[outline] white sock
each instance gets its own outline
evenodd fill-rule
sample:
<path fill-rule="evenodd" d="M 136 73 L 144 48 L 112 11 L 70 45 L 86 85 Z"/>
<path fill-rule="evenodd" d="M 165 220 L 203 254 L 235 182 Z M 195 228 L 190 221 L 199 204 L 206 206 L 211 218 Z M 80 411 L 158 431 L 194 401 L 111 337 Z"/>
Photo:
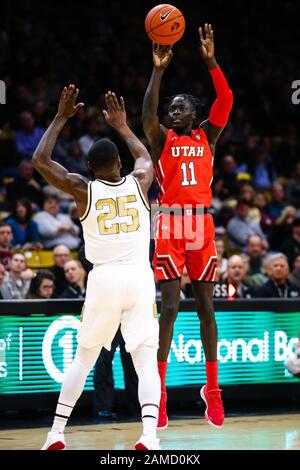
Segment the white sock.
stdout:
<path fill-rule="evenodd" d="M 68 420 L 76 403 L 82 392 L 88 375 L 95 363 L 103 346 L 99 346 L 90 349 L 84 348 L 78 345 L 74 360 L 65 375 L 59 397 L 54 420 L 51 431 L 61 433 L 63 433 Z"/>
<path fill-rule="evenodd" d="M 157 438 L 157 429 L 158 414 L 161 390 L 161 387 L 157 364 L 157 349 L 152 347 L 146 347 L 144 346 L 131 353 L 136 372 L 137 372 L 139 382 L 138 387 L 138 391 L 139 399 L 142 410 L 143 434 L 152 440 Z"/>

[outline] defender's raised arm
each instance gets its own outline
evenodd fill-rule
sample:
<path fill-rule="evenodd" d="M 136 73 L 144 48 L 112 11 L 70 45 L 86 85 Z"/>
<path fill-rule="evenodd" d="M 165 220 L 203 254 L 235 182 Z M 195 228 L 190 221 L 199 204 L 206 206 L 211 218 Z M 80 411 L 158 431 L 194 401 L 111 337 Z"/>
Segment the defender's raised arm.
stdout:
<path fill-rule="evenodd" d="M 146 148 L 131 130 L 126 121 L 126 114 L 125 105 L 123 97 L 120 97 L 120 103 L 114 93 L 109 91 L 105 96 L 107 110 L 102 110 L 107 123 L 116 130 L 126 143 L 135 161 L 134 170 L 132 174 L 139 180 L 143 190 L 147 191 L 152 183 L 153 177 L 153 164 L 149 153 Z"/>
<path fill-rule="evenodd" d="M 72 195 L 77 203 L 79 213 L 83 213 L 87 203 L 87 192 L 88 180 L 81 175 L 68 172 L 66 168 L 51 159 L 52 155 L 58 136 L 69 118 L 73 117 L 84 105 L 83 103 L 74 104 L 77 98 L 80 90 L 73 85 L 69 85 L 63 89 L 60 99 L 56 116 L 44 134 L 35 151 L 32 158 L 32 163 L 34 167 L 44 178 L 47 182 L 60 190 Z"/>

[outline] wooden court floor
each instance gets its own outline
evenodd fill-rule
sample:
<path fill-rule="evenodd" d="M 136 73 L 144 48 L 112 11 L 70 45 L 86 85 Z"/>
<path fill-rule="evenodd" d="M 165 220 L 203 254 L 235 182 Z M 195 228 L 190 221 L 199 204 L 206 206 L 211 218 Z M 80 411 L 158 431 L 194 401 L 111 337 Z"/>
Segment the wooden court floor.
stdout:
<path fill-rule="evenodd" d="M 231 417 L 226 419 L 224 427 L 218 430 L 207 425 L 203 418 L 171 420 L 167 429 L 159 432 L 162 449 L 167 450 L 289 450 L 300 450 L 300 414 L 295 414 L 259 416 Z M 67 427 L 65 435 L 68 450 L 131 450 L 141 433 L 141 423 L 110 423 L 108 424 L 98 424 Z M 0 450 L 33 450 L 40 449 L 44 441 L 48 428 L 32 428 L 30 429 L 0 430 Z"/>

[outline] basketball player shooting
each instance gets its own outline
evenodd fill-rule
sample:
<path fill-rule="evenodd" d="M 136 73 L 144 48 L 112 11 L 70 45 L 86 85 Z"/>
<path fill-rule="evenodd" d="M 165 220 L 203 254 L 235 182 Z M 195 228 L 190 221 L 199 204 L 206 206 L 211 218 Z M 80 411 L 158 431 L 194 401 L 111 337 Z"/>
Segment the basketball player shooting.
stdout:
<path fill-rule="evenodd" d="M 180 292 L 180 280 L 185 264 L 193 286 L 197 312 L 200 322 L 200 334 L 205 354 L 207 384 L 199 391 L 206 405 L 205 416 L 209 424 L 218 427 L 223 426 L 224 412 L 218 381 L 217 350 L 217 329 L 213 306 L 213 290 L 217 266 L 217 257 L 214 242 L 214 226 L 212 217 L 208 212 L 212 198 L 211 185 L 213 177 L 213 162 L 216 143 L 227 122 L 233 101 L 232 93 L 215 57 L 214 34 L 211 24 L 205 24 L 204 28 L 199 28 L 200 42 L 200 54 L 207 66 L 213 82 L 217 97 L 211 108 L 208 119 L 203 122 L 198 129 L 192 129 L 196 116 L 196 98 L 190 95 L 179 94 L 172 98 L 169 106 L 168 113 L 172 128 L 168 129 L 161 125 L 157 114 L 161 79 L 172 58 L 172 46 L 159 46 L 153 43 L 153 72 L 143 101 L 143 128 L 152 150 L 151 154 L 161 191 L 161 210 L 158 217 L 154 266 L 156 279 L 160 281 L 162 296 L 159 339 L 158 364 L 161 381 L 161 395 L 158 428 L 166 428 L 168 424 L 166 405 L 167 400 L 165 380 L 168 356 L 173 334 L 173 326 L 178 313 Z M 186 235 L 185 226 L 193 226 L 196 239 Z M 190 241 L 201 240 L 200 246 L 190 250 Z M 178 226 L 184 235 L 178 236 Z M 176 204 L 177 210 L 167 209 Z"/>
<path fill-rule="evenodd" d="M 156 433 L 160 395 L 160 382 L 157 366 L 158 328 L 155 306 L 155 285 L 149 261 L 150 226 L 149 207 L 147 199 L 147 191 L 153 179 L 153 166 L 149 153 L 127 125 L 123 97 L 119 101 L 114 93 L 109 92 L 105 95 L 107 110 L 103 111 L 106 122 L 116 130 L 126 143 L 135 161 L 134 171 L 126 177 L 120 177 L 121 161 L 116 145 L 108 139 L 101 139 L 95 142 L 88 153 L 88 165 L 95 177 L 95 181 L 89 181 L 82 175 L 70 173 L 61 165 L 50 159 L 58 137 L 67 120 L 75 115 L 84 103 L 75 104 L 79 91 L 73 84 L 64 88 L 59 103 L 57 114 L 42 138 L 33 156 L 32 163 L 48 183 L 73 196 L 77 205 L 83 229 L 86 257 L 94 266 L 88 277 L 86 298 L 77 339 L 78 345 L 74 360 L 64 377 L 53 424 L 42 450 L 60 450 L 65 448 L 64 429 L 75 405 L 82 392 L 88 375 L 95 363 L 103 346 L 109 349 L 120 324 L 127 350 L 131 353 L 139 381 L 138 393 L 142 410 L 143 434 L 134 446 L 138 450 L 160 449 Z"/>

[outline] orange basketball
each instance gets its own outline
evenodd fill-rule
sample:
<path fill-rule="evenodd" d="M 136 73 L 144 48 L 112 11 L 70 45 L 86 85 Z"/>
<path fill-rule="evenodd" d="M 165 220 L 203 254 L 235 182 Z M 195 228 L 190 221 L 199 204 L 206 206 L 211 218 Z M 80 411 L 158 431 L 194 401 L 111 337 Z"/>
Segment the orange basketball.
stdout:
<path fill-rule="evenodd" d="M 161 45 L 168 45 L 173 44 L 181 38 L 185 30 L 185 20 L 182 13 L 174 6 L 167 4 L 162 4 L 154 7 L 148 13 L 145 20 L 145 29 L 147 34 L 151 40 Z"/>

